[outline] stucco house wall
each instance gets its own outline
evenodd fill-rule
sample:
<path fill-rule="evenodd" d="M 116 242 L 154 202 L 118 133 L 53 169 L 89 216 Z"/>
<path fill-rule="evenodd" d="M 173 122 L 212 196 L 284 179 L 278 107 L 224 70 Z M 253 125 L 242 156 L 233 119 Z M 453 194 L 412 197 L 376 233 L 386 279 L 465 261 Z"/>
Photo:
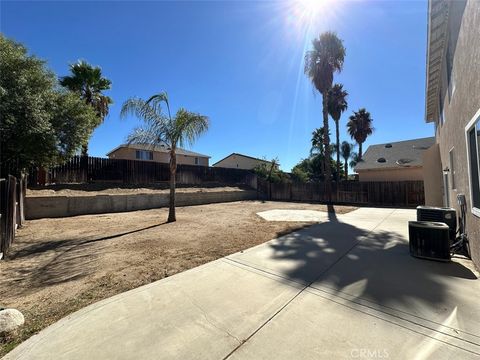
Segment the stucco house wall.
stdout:
<path fill-rule="evenodd" d="M 185 155 L 181 154 L 177 154 L 177 164 L 195 165 L 204 166 L 209 166 L 209 157 L 201 157 L 197 156 L 198 160 L 198 164 L 195 164 L 195 156 Z M 111 152 L 108 156 L 109 158 L 122 159 L 132 160 L 136 160 L 136 149 L 130 148 L 122 147 L 118 149 Z M 169 163 L 170 159 L 170 156 L 168 152 L 153 151 L 153 160 L 142 160 L 145 161 L 150 161 L 164 163 Z"/>
<path fill-rule="evenodd" d="M 260 159 L 256 159 L 252 157 L 249 157 L 238 154 L 232 154 L 216 163 L 212 166 L 217 167 L 234 168 L 250 170 L 254 168 L 259 165 L 264 164 L 270 165 L 271 163 L 267 161 L 264 161 Z"/>
<path fill-rule="evenodd" d="M 443 206 L 443 195 L 442 172 L 439 147 L 437 142 L 425 152 L 423 160 L 424 185 L 425 197 L 425 205 L 439 207 Z"/>
<path fill-rule="evenodd" d="M 359 181 L 375 181 L 373 182 L 382 181 L 408 181 L 423 180 L 423 171 L 421 167 L 412 167 L 410 168 L 392 169 L 370 170 L 362 170 L 364 171 L 357 170 L 359 177 Z"/>
<path fill-rule="evenodd" d="M 467 229 L 473 260 L 477 267 L 480 267 L 480 217 L 473 214 L 470 194 L 468 161 L 465 127 L 480 108 L 480 0 L 466 0 L 463 16 L 455 13 L 462 5 L 462 1 L 451 1 L 453 7 L 449 17 L 455 22 L 448 32 L 452 37 L 459 25 L 458 38 L 453 53 L 453 62 L 450 85 L 447 78 L 447 62 L 445 57 L 441 68 L 440 93 L 438 105 L 439 117 L 435 119 L 436 131 L 436 140 L 438 144 L 442 170 L 451 169 L 450 158 L 450 151 L 453 150 L 454 171 L 447 172 L 449 181 L 448 189 L 442 189 L 449 192 L 450 204 L 446 204 L 444 199 L 443 203 L 459 210 L 456 200 L 457 194 L 465 194 L 467 201 Z M 443 180 L 438 178 L 441 174 L 430 174 L 443 184 Z M 443 125 L 440 120 L 441 115 L 443 119 Z M 427 122 L 433 120 L 427 118 Z M 440 196 L 437 191 L 436 197 Z M 452 185 L 454 180 L 455 186 Z"/>

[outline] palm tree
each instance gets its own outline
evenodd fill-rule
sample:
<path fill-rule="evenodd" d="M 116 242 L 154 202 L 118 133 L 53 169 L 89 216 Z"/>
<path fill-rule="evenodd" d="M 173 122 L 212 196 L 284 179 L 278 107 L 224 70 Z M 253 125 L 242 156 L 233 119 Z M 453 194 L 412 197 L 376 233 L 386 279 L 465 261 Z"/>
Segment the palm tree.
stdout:
<path fill-rule="evenodd" d="M 339 72 L 342 70 L 345 56 L 345 49 L 342 42 L 334 32 L 325 32 L 320 35 L 318 39 L 314 39 L 312 43 L 313 49 L 309 51 L 305 54 L 305 65 L 304 72 L 310 79 L 315 88 L 322 94 L 323 118 L 323 126 L 327 135 L 324 137 L 325 153 L 325 158 L 330 159 L 330 140 L 328 135 L 329 131 L 328 116 L 328 92 L 332 86 L 334 72 Z M 326 191 L 331 196 L 331 171 L 330 166 L 326 166 L 326 174 L 327 182 Z"/>
<path fill-rule="evenodd" d="M 312 132 L 311 145 L 310 156 L 315 156 L 321 159 L 320 165 L 320 170 L 322 175 L 324 175 L 326 165 L 325 146 L 324 141 L 325 135 L 325 131 L 324 126 L 316 129 Z M 329 146 L 331 154 L 333 152 L 333 148 L 331 144 Z M 330 133 L 327 134 L 330 136 Z"/>
<path fill-rule="evenodd" d="M 323 156 L 325 152 L 324 150 L 325 148 L 324 142 L 325 132 L 325 127 L 321 127 L 316 129 L 312 132 L 311 145 L 311 149 L 310 151 L 311 155 L 314 154 L 319 154 Z"/>
<path fill-rule="evenodd" d="M 361 108 L 358 112 L 354 112 L 354 114 L 350 116 L 347 125 L 348 132 L 352 139 L 354 139 L 359 145 L 358 160 L 361 161 L 362 159 L 362 145 L 365 141 L 367 137 L 373 133 L 374 129 L 372 126 L 372 119 L 369 112 L 365 108 Z"/>
<path fill-rule="evenodd" d="M 361 160 L 359 160 L 359 158 L 358 153 L 354 152 L 352 152 L 350 157 L 351 159 L 349 163 L 350 167 L 354 168 Z"/>
<path fill-rule="evenodd" d="M 103 91 L 111 89 L 111 82 L 109 79 L 102 77 L 101 67 L 94 67 L 83 60 L 70 65 L 71 75 L 63 77 L 59 80 L 61 85 L 74 92 L 79 93 L 81 98 L 95 109 L 99 120 L 97 126 L 101 123 L 108 114 L 109 110 L 109 105 L 113 102 L 111 98 L 103 94 Z M 88 144 L 83 144 L 82 155 L 87 155 L 88 151 Z"/>
<path fill-rule="evenodd" d="M 355 154 L 353 151 L 355 144 L 352 144 L 346 141 L 343 141 L 340 147 L 340 154 L 344 161 L 345 179 L 348 180 L 348 169 L 349 165 L 348 162 L 351 158 L 353 154 Z"/>
<path fill-rule="evenodd" d="M 343 90 L 343 84 L 336 84 L 329 90 L 328 97 L 328 111 L 330 115 L 335 122 L 336 128 L 336 155 L 337 161 L 336 165 L 337 175 L 341 174 L 340 173 L 340 145 L 339 122 L 342 113 L 347 109 L 348 105 L 346 99 L 348 95 L 347 91 Z"/>
<path fill-rule="evenodd" d="M 130 114 L 134 115 L 145 122 L 145 126 L 135 129 L 128 137 L 128 143 L 138 143 L 150 145 L 153 149 L 156 146 L 167 145 L 170 152 L 170 194 L 168 222 L 176 222 L 175 205 L 176 171 L 177 169 L 176 153 L 177 145 L 181 147 L 185 144 L 192 144 L 200 135 L 208 130 L 209 122 L 208 117 L 180 108 L 172 119 L 170 111 L 169 100 L 166 92 L 151 96 L 147 101 L 137 98 L 131 98 L 124 103 L 121 110 L 121 117 L 124 118 Z M 163 103 L 167 106 L 167 114 L 164 114 L 162 107 Z"/>

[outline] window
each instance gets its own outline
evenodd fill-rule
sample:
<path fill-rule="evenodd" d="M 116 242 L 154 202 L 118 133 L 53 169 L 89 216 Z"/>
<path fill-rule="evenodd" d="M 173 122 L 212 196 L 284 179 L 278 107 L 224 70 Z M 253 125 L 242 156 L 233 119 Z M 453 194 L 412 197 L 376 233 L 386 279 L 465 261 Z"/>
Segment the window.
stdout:
<path fill-rule="evenodd" d="M 141 160 L 153 160 L 153 152 L 151 151 L 140 150 L 136 150 L 136 159 Z"/>
<path fill-rule="evenodd" d="M 454 148 L 452 148 L 449 153 L 449 162 L 451 182 L 451 190 L 456 189 L 455 180 L 455 174 L 454 155 Z"/>
<path fill-rule="evenodd" d="M 198 157 L 195 157 L 195 165 L 198 165 L 199 163 L 199 161 Z"/>
<path fill-rule="evenodd" d="M 472 213 L 480 217 L 480 108 L 476 114 L 467 125 L 465 129 L 466 133 L 467 152 L 468 156 L 469 173 L 470 193 L 472 208 Z"/>

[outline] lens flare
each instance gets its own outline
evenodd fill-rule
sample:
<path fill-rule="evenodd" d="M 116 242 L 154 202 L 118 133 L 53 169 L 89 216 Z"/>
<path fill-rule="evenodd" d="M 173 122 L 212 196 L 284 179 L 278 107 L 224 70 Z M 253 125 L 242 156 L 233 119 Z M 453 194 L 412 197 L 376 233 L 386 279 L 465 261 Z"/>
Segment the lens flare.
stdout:
<path fill-rule="evenodd" d="M 326 0 L 294 0 L 293 11 L 294 15 L 299 23 L 305 26 L 310 26 L 326 10 L 328 5 L 331 5 L 332 1 Z"/>

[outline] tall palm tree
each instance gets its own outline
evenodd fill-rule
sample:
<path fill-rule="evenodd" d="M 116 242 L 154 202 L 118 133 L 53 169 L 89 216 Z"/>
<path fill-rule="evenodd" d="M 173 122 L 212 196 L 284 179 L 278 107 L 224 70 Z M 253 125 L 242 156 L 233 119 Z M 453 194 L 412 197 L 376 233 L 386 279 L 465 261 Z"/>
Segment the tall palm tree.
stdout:
<path fill-rule="evenodd" d="M 348 171 L 349 163 L 348 163 L 354 153 L 353 150 L 355 144 L 352 144 L 346 141 L 343 141 L 340 147 L 340 154 L 344 161 L 345 179 L 346 180 L 348 180 Z"/>
<path fill-rule="evenodd" d="M 340 173 L 340 145 L 339 122 L 340 118 L 343 112 L 347 110 L 348 104 L 346 99 L 348 95 L 347 91 L 343 90 L 343 84 L 334 84 L 332 88 L 329 90 L 328 97 L 328 111 L 330 115 L 335 122 L 336 128 L 336 161 L 336 170 L 338 177 Z"/>
<path fill-rule="evenodd" d="M 101 123 L 108 114 L 109 110 L 109 105 L 113 103 L 111 98 L 103 94 L 103 91 L 111 89 L 111 81 L 108 79 L 102 76 L 101 68 L 93 66 L 82 60 L 70 66 L 71 75 L 60 78 L 60 84 L 70 90 L 79 94 L 81 98 L 95 109 L 99 120 L 97 126 Z M 88 150 L 88 144 L 83 145 L 82 154 L 87 156 Z"/>
<path fill-rule="evenodd" d="M 209 122 L 208 117 L 179 108 L 174 117 L 171 116 L 168 96 L 166 92 L 151 96 L 147 101 L 137 98 L 132 98 L 124 102 L 121 111 L 121 117 L 124 118 L 130 114 L 139 118 L 145 122 L 145 126 L 135 129 L 128 137 L 128 143 L 137 143 L 150 145 L 152 149 L 156 146 L 167 145 L 170 151 L 170 193 L 168 222 L 176 222 L 175 203 L 176 173 L 177 168 L 176 153 L 177 146 L 181 147 L 185 144 L 192 144 L 200 135 L 208 130 Z M 163 113 L 162 104 L 166 104 L 167 114 Z"/>
<path fill-rule="evenodd" d="M 352 139 L 353 139 L 358 143 L 359 147 L 358 156 L 358 160 L 361 161 L 362 159 L 362 145 L 365 141 L 367 137 L 373 133 L 374 129 L 372 125 L 373 120 L 369 112 L 364 108 L 362 108 L 357 112 L 354 111 L 354 114 L 350 116 L 347 125 L 348 132 Z"/>
<path fill-rule="evenodd" d="M 328 116 L 328 92 L 332 86 L 334 72 L 340 72 L 343 67 L 345 52 L 342 40 L 340 40 L 334 32 L 325 32 L 320 35 L 318 39 L 314 39 L 312 43 L 313 49 L 309 51 L 305 54 L 305 65 L 304 72 L 310 79 L 315 88 L 322 94 L 323 118 L 323 126 L 327 135 L 324 137 L 325 151 L 325 155 L 326 159 L 330 159 L 330 140 L 328 135 L 329 131 Z M 331 170 L 330 166 L 325 166 L 327 182 L 326 189 L 328 196 L 331 196 Z"/>

